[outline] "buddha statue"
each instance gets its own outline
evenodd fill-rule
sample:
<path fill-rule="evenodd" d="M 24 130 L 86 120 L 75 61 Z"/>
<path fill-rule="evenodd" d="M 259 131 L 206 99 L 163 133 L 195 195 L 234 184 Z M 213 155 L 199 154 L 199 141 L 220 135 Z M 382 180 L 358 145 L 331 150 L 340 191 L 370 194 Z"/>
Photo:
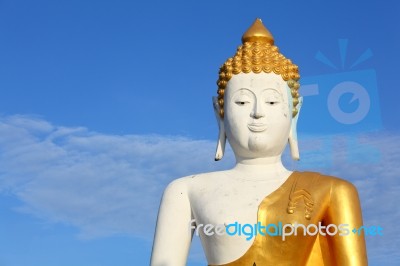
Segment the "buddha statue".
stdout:
<path fill-rule="evenodd" d="M 164 191 L 159 211 L 151 259 L 151 266 L 185 266 L 193 234 L 198 234 L 209 266 L 219 266 L 340 265 L 367 265 L 365 241 L 363 234 L 353 233 L 352 229 L 362 227 L 362 215 L 357 190 L 352 184 L 344 180 L 314 172 L 302 172 L 286 170 L 281 161 L 281 156 L 288 142 L 292 158 L 298 161 L 299 157 L 296 126 L 302 102 L 299 92 L 299 78 L 298 67 L 280 53 L 270 32 L 264 26 L 258 18 L 244 35 L 235 55 L 224 63 L 219 71 L 218 96 L 212 99 L 219 127 L 219 136 L 215 159 L 219 160 L 223 157 L 226 139 L 230 143 L 236 159 L 236 165 L 230 170 L 198 174 L 177 179 L 170 183 Z"/>

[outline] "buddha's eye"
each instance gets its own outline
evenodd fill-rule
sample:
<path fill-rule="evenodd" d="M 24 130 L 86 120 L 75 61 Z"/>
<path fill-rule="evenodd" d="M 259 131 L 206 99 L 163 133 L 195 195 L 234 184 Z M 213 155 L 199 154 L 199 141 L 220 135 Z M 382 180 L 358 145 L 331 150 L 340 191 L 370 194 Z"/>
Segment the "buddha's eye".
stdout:
<path fill-rule="evenodd" d="M 268 89 L 270 90 L 267 90 L 263 96 L 264 96 L 264 98 L 265 104 L 271 106 L 275 105 L 279 105 L 279 103 L 281 103 L 283 99 L 280 93 L 273 89 Z"/>
<path fill-rule="evenodd" d="M 249 103 L 248 101 L 235 101 L 236 104 L 242 106 L 243 106 Z"/>

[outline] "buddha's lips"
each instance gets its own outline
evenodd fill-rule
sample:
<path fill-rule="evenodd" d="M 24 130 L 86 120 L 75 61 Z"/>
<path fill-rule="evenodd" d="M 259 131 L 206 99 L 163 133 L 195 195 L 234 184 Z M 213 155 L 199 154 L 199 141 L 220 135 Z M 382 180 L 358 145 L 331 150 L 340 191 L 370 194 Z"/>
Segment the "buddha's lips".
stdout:
<path fill-rule="evenodd" d="M 250 131 L 257 132 L 261 132 L 266 130 L 267 126 L 266 124 L 258 123 L 251 123 L 253 124 L 248 124 L 248 127 Z"/>

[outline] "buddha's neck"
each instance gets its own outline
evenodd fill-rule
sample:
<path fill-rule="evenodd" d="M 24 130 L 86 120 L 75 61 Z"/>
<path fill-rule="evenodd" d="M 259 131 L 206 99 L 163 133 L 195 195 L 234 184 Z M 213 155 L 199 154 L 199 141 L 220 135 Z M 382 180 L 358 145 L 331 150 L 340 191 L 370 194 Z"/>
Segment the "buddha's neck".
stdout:
<path fill-rule="evenodd" d="M 232 169 L 235 171 L 240 172 L 251 178 L 252 175 L 255 178 L 259 178 L 260 176 L 274 178 L 285 176 L 290 172 L 282 165 L 281 156 L 276 156 L 277 157 L 253 158 L 251 159 L 237 158 L 236 166 Z"/>

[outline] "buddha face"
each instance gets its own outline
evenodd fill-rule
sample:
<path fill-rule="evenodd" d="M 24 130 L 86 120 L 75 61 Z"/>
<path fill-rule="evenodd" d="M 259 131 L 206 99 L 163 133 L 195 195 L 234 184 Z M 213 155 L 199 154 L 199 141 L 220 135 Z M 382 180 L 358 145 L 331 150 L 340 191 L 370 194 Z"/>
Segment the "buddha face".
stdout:
<path fill-rule="evenodd" d="M 236 156 L 246 159 L 277 156 L 281 155 L 287 143 L 292 119 L 292 101 L 290 91 L 286 82 L 278 75 L 274 73 L 249 73 L 247 74 L 241 73 L 232 77 L 228 82 L 224 99 L 225 105 L 225 113 L 224 122 L 227 138 Z"/>

